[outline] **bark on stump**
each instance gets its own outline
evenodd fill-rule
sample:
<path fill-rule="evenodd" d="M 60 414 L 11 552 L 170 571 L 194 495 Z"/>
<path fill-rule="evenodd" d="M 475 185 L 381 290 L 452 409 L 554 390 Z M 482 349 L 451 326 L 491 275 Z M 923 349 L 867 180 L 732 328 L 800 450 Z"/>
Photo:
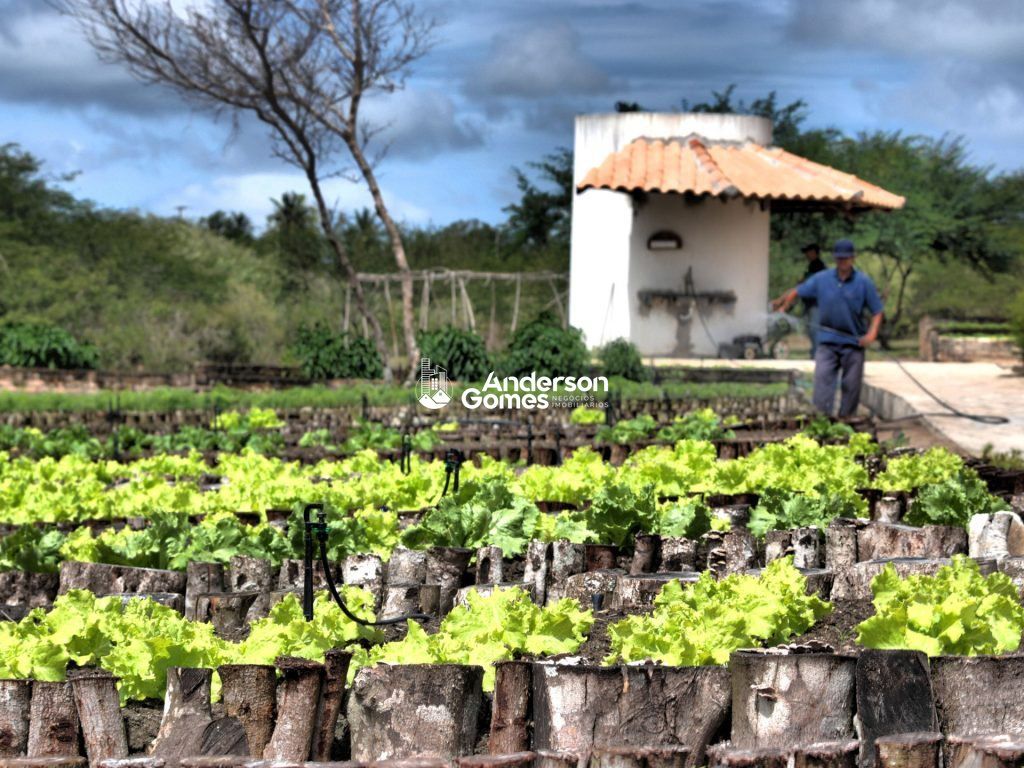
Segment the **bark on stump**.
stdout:
<path fill-rule="evenodd" d="M 730 697 L 728 668 L 722 667 L 670 667 L 646 666 L 594 667 L 535 663 L 533 669 L 534 748 L 584 752 L 596 746 L 688 746 L 691 750 L 690 765 L 703 765 L 705 748 L 727 717 Z"/>
<path fill-rule="evenodd" d="M 548 573 L 552 556 L 552 547 L 550 543 L 534 539 L 529 542 L 525 556 L 524 583 L 533 586 L 538 604 L 544 605 L 546 601 L 546 588 Z"/>
<path fill-rule="evenodd" d="M 580 753 L 568 751 L 535 749 L 534 768 L 587 768 L 589 753 L 585 752 Z"/>
<path fill-rule="evenodd" d="M 899 558 L 897 559 L 874 560 L 859 562 L 850 567 L 836 572 L 831 596 L 832 600 L 846 599 L 869 600 L 873 597 L 869 586 L 873 578 L 882 572 L 887 564 L 892 564 L 899 576 L 905 578 L 910 575 L 933 575 L 942 567 L 950 564 L 951 560 L 947 559 Z"/>
<path fill-rule="evenodd" d="M 1024 655 L 997 657 L 993 656 L 965 657 L 944 656 L 931 659 L 931 676 L 940 728 L 943 733 L 964 736 L 986 735 L 996 729 L 1008 735 L 1024 739 L 1024 699 L 1020 695 L 1024 682 Z"/>
<path fill-rule="evenodd" d="M 792 755 L 791 749 L 783 748 L 740 749 L 728 744 L 716 746 L 708 750 L 708 767 L 713 768 L 788 768 Z"/>
<path fill-rule="evenodd" d="M 672 746 L 664 747 L 653 746 L 649 747 L 601 747 L 592 749 L 589 768 L 684 768 L 688 762 L 690 749 L 685 746 Z"/>
<path fill-rule="evenodd" d="M 630 611 L 650 608 L 664 585 L 672 581 L 679 581 L 685 584 L 696 582 L 699 578 L 699 573 L 692 571 L 673 573 L 647 573 L 636 575 L 623 575 L 617 581 L 616 590 L 610 604 L 606 606 L 613 609 Z"/>
<path fill-rule="evenodd" d="M 739 650 L 731 655 L 729 667 L 732 684 L 732 719 L 731 742 L 738 750 L 788 746 L 795 744 L 854 739 L 854 689 L 856 660 L 851 657 L 819 653 L 800 653 L 782 654 Z"/>
<path fill-rule="evenodd" d="M 60 582 L 58 594 L 64 594 L 73 589 L 86 589 L 101 595 L 140 593 L 185 593 L 187 577 L 185 573 L 175 571 L 71 561 L 63 561 L 60 566 Z"/>
<path fill-rule="evenodd" d="M 575 599 L 584 611 L 597 605 L 606 608 L 611 608 L 613 598 L 617 591 L 619 578 L 625 575 L 624 571 L 616 569 L 589 571 L 571 576 L 565 581 L 564 592 L 564 597 Z M 599 595 L 599 603 L 595 605 L 594 598 Z"/>
<path fill-rule="evenodd" d="M 459 768 L 533 768 L 535 754 L 529 751 L 522 751 L 514 753 L 479 755 L 456 758 L 455 765 Z"/>
<path fill-rule="evenodd" d="M 922 653 L 913 651 L 868 649 L 862 652 L 856 662 L 856 706 L 861 742 L 860 762 L 864 766 L 873 766 L 875 762 L 875 740 L 881 737 L 897 734 L 935 732 L 938 726 L 930 675 L 928 658 Z"/>
<path fill-rule="evenodd" d="M 269 560 L 245 555 L 235 555 L 230 559 L 227 571 L 228 589 L 233 592 L 258 592 L 273 589 L 276 574 Z"/>
<path fill-rule="evenodd" d="M 660 544 L 660 563 L 658 567 L 658 572 L 675 572 L 696 570 L 697 562 L 697 544 L 695 540 L 683 537 L 662 537 Z"/>
<path fill-rule="evenodd" d="M 212 670 L 191 668 L 174 667 L 167 669 L 167 684 L 163 717 L 159 731 L 150 751 L 153 756 L 162 757 L 173 767 L 183 757 L 202 754 L 201 749 L 204 731 L 212 723 L 211 701 Z"/>
<path fill-rule="evenodd" d="M 85 758 L 76 756 L 53 756 L 49 757 L 22 757 L 0 758 L 0 768 L 84 768 L 87 764 Z"/>
<path fill-rule="evenodd" d="M 383 589 L 383 598 L 379 615 L 380 620 L 386 620 L 416 613 L 420 611 L 420 598 L 422 585 L 418 583 L 388 583 Z"/>
<path fill-rule="evenodd" d="M 883 522 L 895 523 L 902 519 L 903 513 L 903 503 L 901 497 L 889 495 L 885 495 L 876 500 L 873 511 L 872 519 L 876 521 Z"/>
<path fill-rule="evenodd" d="M 59 575 L 50 573 L 45 574 L 16 571 L 0 572 L 0 604 L 36 607 L 42 607 L 52 604 L 57 594 L 59 585 Z"/>
<path fill-rule="evenodd" d="M 161 758 L 155 757 L 133 757 L 135 758 L 113 759 L 103 760 L 99 764 L 98 768 L 165 768 L 166 761 Z"/>
<path fill-rule="evenodd" d="M 966 554 L 968 550 L 967 533 L 962 527 L 930 525 L 920 527 L 884 522 L 869 522 L 857 532 L 857 555 L 859 561 L 901 558 L 949 558 L 956 554 Z"/>
<path fill-rule="evenodd" d="M 939 768 L 943 741 L 942 733 L 934 732 L 909 732 L 911 733 L 895 734 L 878 737 L 875 743 L 876 760 L 873 765 L 879 768 Z"/>
<path fill-rule="evenodd" d="M 254 756 L 261 756 L 273 733 L 276 711 L 276 668 L 268 665 L 222 665 L 217 669 L 222 683 L 222 697 L 226 714 L 239 720 L 245 731 L 250 754 Z"/>
<path fill-rule="evenodd" d="M 793 768 L 857 768 L 860 743 L 855 740 L 834 742 L 824 742 L 796 747 L 794 755 Z"/>
<path fill-rule="evenodd" d="M 1000 559 L 1009 556 L 1014 557 L 1024 555 L 1024 523 L 1015 512 L 1003 511 L 992 514 L 979 514 L 972 517 L 969 524 L 969 552 L 972 557 L 995 557 Z"/>
<path fill-rule="evenodd" d="M 510 589 L 520 589 L 528 594 L 532 602 L 539 604 L 534 594 L 533 585 L 516 582 L 507 582 L 498 584 L 479 584 L 462 588 L 456 593 L 455 606 L 461 606 L 468 605 L 468 596 L 472 591 L 483 597 L 487 597 L 499 590 Z"/>
<path fill-rule="evenodd" d="M 370 554 L 354 554 L 346 557 L 342 562 L 342 580 L 344 584 L 363 588 L 372 594 L 374 598 L 374 610 L 379 610 L 382 599 L 382 591 L 384 580 L 384 564 L 379 556 Z"/>
<path fill-rule="evenodd" d="M 348 671 L 352 653 L 338 649 L 331 649 L 326 652 L 324 664 L 325 673 L 320 698 L 320 702 L 313 734 L 311 753 L 311 759 L 325 761 L 330 759 L 338 718 L 342 708 Z"/>
<path fill-rule="evenodd" d="M 368 761 L 426 757 L 446 760 L 473 753 L 477 738 L 478 719 L 483 700 L 482 686 L 483 672 L 482 667 L 448 664 L 380 665 L 357 672 L 349 697 L 348 710 L 353 760 Z"/>
<path fill-rule="evenodd" d="M 845 518 L 836 518 L 830 522 L 825 534 L 825 567 L 832 570 L 837 576 L 843 571 L 854 566 L 858 561 L 858 548 L 857 531 L 864 523 L 853 519 Z"/>
<path fill-rule="evenodd" d="M 124 722 L 121 715 L 115 677 L 104 670 L 83 668 L 78 670 L 69 670 L 67 676 L 71 683 L 88 759 L 91 765 L 109 758 L 124 758 L 128 756 L 128 748 Z"/>
<path fill-rule="evenodd" d="M 197 601 L 196 612 L 197 620 L 212 622 L 215 633 L 220 637 L 231 640 L 238 640 L 244 637 L 248 632 L 246 620 L 249 611 L 258 598 L 265 593 L 250 591 L 245 592 L 211 593 L 200 596 Z"/>
<path fill-rule="evenodd" d="M 765 562 L 769 563 L 780 558 L 792 555 L 794 566 L 798 568 L 819 568 L 823 565 L 824 557 L 824 542 L 821 530 L 815 527 L 806 527 L 789 530 L 774 530 L 766 532 L 765 539 Z"/>
<path fill-rule="evenodd" d="M 426 551 L 414 550 L 398 547 L 393 550 L 386 567 L 386 584 L 403 584 L 407 583 L 418 584 L 426 583 L 427 574 L 426 565 Z"/>
<path fill-rule="evenodd" d="M 304 561 L 300 559 L 289 558 L 283 560 L 277 575 L 275 586 L 277 590 L 301 591 L 304 587 Z M 317 557 L 313 563 L 313 576 L 314 590 L 327 590 L 327 580 L 323 566 Z M 331 564 L 331 576 L 337 584 L 341 579 L 340 570 L 335 564 Z"/>
<path fill-rule="evenodd" d="M 637 534 L 635 538 L 634 554 L 630 564 L 629 575 L 634 576 L 645 574 L 655 573 L 660 566 L 661 554 L 661 536 L 654 534 Z"/>
<path fill-rule="evenodd" d="M 31 680 L 0 680 L 0 757 L 17 757 L 25 753 L 29 739 L 30 721 Z"/>
<path fill-rule="evenodd" d="M 743 572 L 757 565 L 756 553 L 757 549 L 755 540 L 750 532 L 744 529 L 725 532 L 711 531 L 703 535 L 701 539 L 702 547 L 706 553 L 706 568 L 717 578 Z"/>
<path fill-rule="evenodd" d="M 197 620 L 197 608 L 200 595 L 224 591 L 224 566 L 216 563 L 189 562 L 186 571 L 186 583 L 184 613 L 184 617 L 189 620 Z"/>
<path fill-rule="evenodd" d="M 551 560 L 547 575 L 545 601 L 549 604 L 565 596 L 565 585 L 570 576 L 585 572 L 586 561 L 584 545 L 572 543 L 565 540 L 560 540 L 551 543 Z"/>
<path fill-rule="evenodd" d="M 488 747 L 490 754 L 497 755 L 521 752 L 529 749 L 531 743 L 529 726 L 531 713 L 532 683 L 532 663 L 523 661 L 504 661 L 496 664 L 496 669 L 489 740 Z"/>
<path fill-rule="evenodd" d="M 427 550 L 426 571 L 427 583 L 436 584 L 440 587 L 439 592 L 439 615 L 444 616 L 452 609 L 456 593 L 462 585 L 463 578 L 473 554 L 472 550 L 465 548 L 443 547 L 434 547 Z"/>
<path fill-rule="evenodd" d="M 496 584 L 503 581 L 503 552 L 501 548 L 496 546 L 486 546 L 478 549 L 476 555 L 477 562 L 475 584 Z"/>
<path fill-rule="evenodd" d="M 36 680 L 32 682 L 30 721 L 26 754 L 30 757 L 63 756 L 79 756 L 79 720 L 71 684 L 67 682 L 45 682 Z"/>
<path fill-rule="evenodd" d="M 277 720 L 270 740 L 263 752 L 263 759 L 304 761 L 309 757 L 325 672 L 325 665 L 304 659 L 283 657 L 276 660 L 276 665 L 281 674 L 277 689 Z"/>
<path fill-rule="evenodd" d="M 949 768 L 1017 768 L 1024 763 L 1024 741 L 1004 735 L 992 735 L 973 737 L 949 737 Z"/>

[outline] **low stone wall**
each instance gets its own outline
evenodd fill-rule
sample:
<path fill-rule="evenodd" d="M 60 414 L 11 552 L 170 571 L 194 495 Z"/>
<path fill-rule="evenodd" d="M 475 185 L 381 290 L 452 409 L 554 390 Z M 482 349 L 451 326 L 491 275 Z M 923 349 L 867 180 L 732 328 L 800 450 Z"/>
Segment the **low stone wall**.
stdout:
<path fill-rule="evenodd" d="M 922 360 L 932 362 L 1019 362 L 1024 354 L 1019 346 L 1013 341 L 1003 336 L 983 335 L 949 335 L 942 333 L 942 323 L 926 316 L 919 323 L 919 351 Z"/>

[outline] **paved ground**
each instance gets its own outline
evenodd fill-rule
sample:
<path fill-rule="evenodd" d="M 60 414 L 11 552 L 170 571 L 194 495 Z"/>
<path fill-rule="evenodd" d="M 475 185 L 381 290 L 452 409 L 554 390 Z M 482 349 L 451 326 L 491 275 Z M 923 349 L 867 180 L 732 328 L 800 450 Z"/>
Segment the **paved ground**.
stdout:
<path fill-rule="evenodd" d="M 869 361 L 866 366 L 863 401 L 884 418 L 890 419 L 924 413 L 923 422 L 940 436 L 972 454 L 980 454 L 986 444 L 991 444 L 996 451 L 1024 450 L 1024 377 L 1007 366 L 990 363 L 935 363 L 902 361 L 903 366 L 926 387 L 959 410 L 973 414 L 1006 416 L 1011 421 L 1002 425 L 989 425 L 941 414 L 945 411 L 914 383 L 893 361 Z M 813 363 L 808 360 L 767 360 L 745 361 L 709 360 L 671 360 L 661 364 L 745 367 L 766 367 L 812 371 Z"/>

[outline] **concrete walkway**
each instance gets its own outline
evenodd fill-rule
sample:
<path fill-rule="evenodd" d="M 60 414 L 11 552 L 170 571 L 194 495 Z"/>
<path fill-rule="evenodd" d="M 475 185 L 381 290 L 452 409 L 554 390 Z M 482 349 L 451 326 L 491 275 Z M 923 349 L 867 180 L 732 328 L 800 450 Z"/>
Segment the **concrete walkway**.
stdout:
<path fill-rule="evenodd" d="M 869 360 L 866 366 L 862 403 L 883 419 L 894 419 L 926 413 L 922 420 L 927 426 L 965 451 L 978 456 L 988 443 L 997 451 L 1024 450 L 1024 376 L 1014 373 L 1010 367 L 989 363 L 939 363 L 901 361 L 902 365 L 927 388 L 959 410 L 971 414 L 1006 416 L 1011 421 L 1002 425 L 990 425 L 942 414 L 946 411 L 917 386 L 894 361 Z M 813 372 L 813 363 L 808 360 L 767 360 L 745 361 L 719 360 L 679 360 L 658 363 L 715 367 L 765 367 Z"/>

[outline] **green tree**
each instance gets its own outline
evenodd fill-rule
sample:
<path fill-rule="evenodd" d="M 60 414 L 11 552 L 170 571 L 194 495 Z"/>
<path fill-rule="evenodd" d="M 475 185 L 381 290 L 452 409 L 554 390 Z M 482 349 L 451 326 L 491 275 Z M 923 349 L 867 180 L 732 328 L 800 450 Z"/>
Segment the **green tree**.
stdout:
<path fill-rule="evenodd" d="M 567 258 L 568 254 L 573 191 L 573 153 L 569 148 L 561 147 L 544 157 L 541 161 L 527 163 L 528 167 L 538 173 L 540 186 L 518 167 L 513 169 L 521 199 L 503 209 L 509 216 L 507 226 L 517 247 L 544 248 L 550 246 Z"/>
<path fill-rule="evenodd" d="M 251 244 L 254 239 L 253 226 L 251 221 L 244 212 L 228 212 L 217 210 L 208 216 L 200 219 L 200 225 L 228 240 L 245 244 Z"/>

